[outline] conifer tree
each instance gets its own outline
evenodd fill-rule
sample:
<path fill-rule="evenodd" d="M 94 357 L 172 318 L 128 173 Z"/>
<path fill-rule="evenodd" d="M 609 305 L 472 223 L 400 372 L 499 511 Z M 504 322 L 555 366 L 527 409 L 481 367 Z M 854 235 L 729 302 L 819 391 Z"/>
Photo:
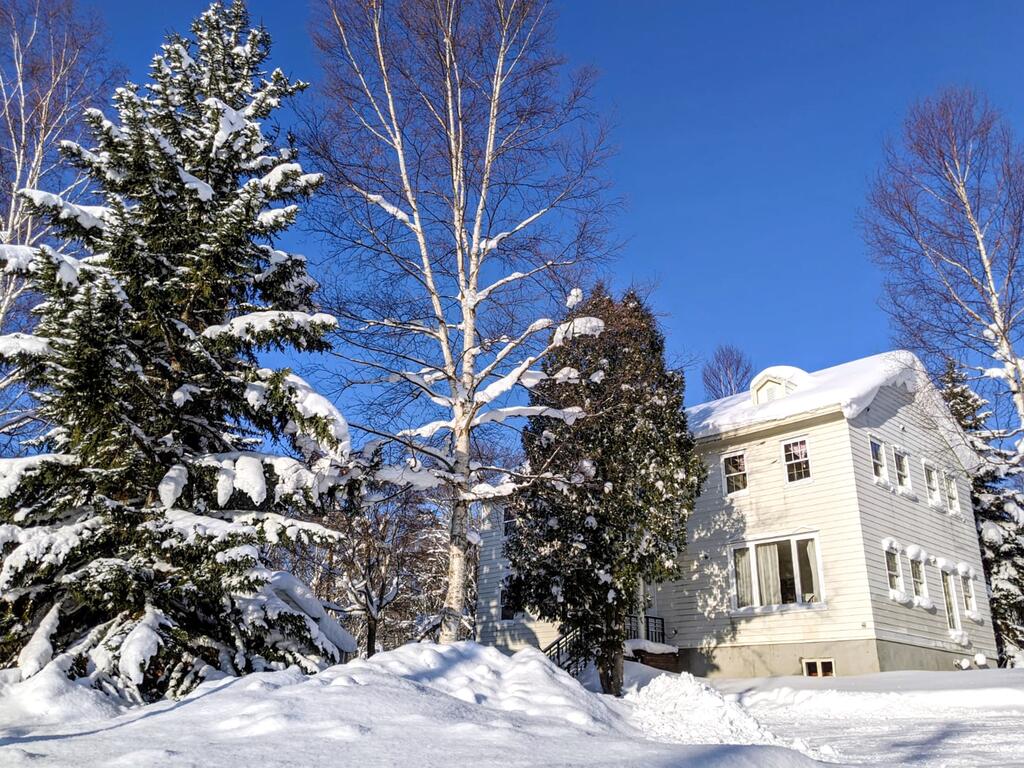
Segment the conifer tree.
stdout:
<path fill-rule="evenodd" d="M 192 38 L 172 34 L 152 63 L 148 85 L 124 85 L 113 95 L 114 121 L 95 110 L 87 113 L 92 145 L 66 144 L 62 153 L 91 180 L 99 205 L 77 205 L 40 190 L 23 192 L 36 214 L 47 217 L 66 244 L 59 250 L 41 247 L 29 258 L 6 260 L 3 268 L 26 275 L 39 302 L 35 334 L 0 338 L 0 352 L 15 361 L 40 402 L 38 416 L 49 428 L 32 457 L 0 461 L 0 666 L 18 665 L 26 678 L 52 661 L 71 677 L 134 701 L 181 695 L 210 674 L 239 674 L 294 663 L 311 672 L 354 649 L 354 643 L 305 584 L 264 564 L 268 547 L 281 540 L 329 535 L 325 528 L 293 519 L 344 478 L 349 446 L 347 426 L 337 409 L 292 372 L 261 367 L 257 355 L 268 348 L 320 349 L 334 318 L 311 311 L 312 282 L 301 257 L 274 248 L 272 239 L 295 221 L 296 205 L 318 186 L 319 176 L 303 173 L 292 148 L 263 130 L 280 103 L 305 87 L 277 70 L 265 72 L 271 39 L 263 28 L 250 29 L 245 5 L 235 1 L 229 8 L 215 2 L 192 26 Z"/>
<path fill-rule="evenodd" d="M 1005 465 L 997 455 L 1000 451 L 986 440 L 984 432 L 987 420 L 986 403 L 969 386 L 966 374 L 955 361 L 948 359 L 939 380 L 941 394 L 952 414 L 983 459 L 981 466 L 972 479 L 972 504 L 977 525 L 993 623 L 1001 663 L 1019 665 L 1024 663 L 1024 545 L 1024 495 L 1013 483 L 1013 478 L 999 478 L 998 468 Z"/>
<path fill-rule="evenodd" d="M 511 505 L 518 521 L 505 546 L 512 569 L 507 591 L 513 604 L 524 606 L 543 619 L 559 622 L 562 633 L 577 632 L 581 646 L 593 650 L 605 692 L 620 693 L 626 616 L 640 608 L 642 583 L 677 578 L 686 538 L 686 521 L 707 474 L 687 427 L 683 406 L 684 376 L 666 367 L 664 342 L 652 313 L 632 290 L 616 301 L 600 285 L 587 300 L 573 307 L 570 317 L 594 316 L 605 323 L 600 336 L 576 336 L 563 343 L 545 363 L 546 377 L 531 390 L 531 403 L 569 412 L 579 408 L 585 415 L 571 425 L 562 418 L 532 417 L 522 439 L 531 473 L 548 473 L 556 481 L 533 484 L 515 497 Z"/>

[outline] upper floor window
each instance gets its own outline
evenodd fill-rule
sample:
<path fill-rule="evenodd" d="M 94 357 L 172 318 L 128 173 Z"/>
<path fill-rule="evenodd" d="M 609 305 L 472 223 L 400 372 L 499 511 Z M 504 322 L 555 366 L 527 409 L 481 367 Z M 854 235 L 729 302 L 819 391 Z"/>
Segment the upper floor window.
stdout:
<path fill-rule="evenodd" d="M 952 574 L 942 570 L 941 574 L 945 611 L 947 621 L 947 625 L 950 630 L 959 630 L 959 616 L 955 599 L 955 589 Z"/>
<path fill-rule="evenodd" d="M 744 453 L 737 453 L 723 457 L 723 465 L 724 487 L 725 494 L 730 495 L 747 489 L 747 474 Z"/>
<path fill-rule="evenodd" d="M 896 477 L 896 484 L 898 489 L 904 491 L 911 491 L 911 485 L 908 454 L 903 451 L 898 450 L 894 450 L 894 465 Z"/>
<path fill-rule="evenodd" d="M 811 478 L 808 447 L 806 439 L 800 439 L 784 443 L 783 447 L 784 463 L 785 461 L 788 482 L 794 482 Z"/>
<path fill-rule="evenodd" d="M 735 591 L 734 596 L 736 608 L 818 603 L 822 601 L 821 582 L 817 552 L 817 541 L 815 537 L 803 535 L 754 544 L 743 544 L 734 547 L 732 551 Z"/>
<path fill-rule="evenodd" d="M 910 562 L 914 596 L 922 598 L 927 596 L 927 586 L 923 563 L 919 560 L 913 558 Z"/>
<path fill-rule="evenodd" d="M 885 555 L 888 585 L 891 590 L 902 592 L 904 587 L 900 560 L 898 551 L 891 548 L 885 551 Z"/>
<path fill-rule="evenodd" d="M 873 475 L 876 482 L 889 483 L 888 469 L 887 465 L 885 447 L 883 443 L 873 438 L 870 441 L 870 446 Z"/>
<path fill-rule="evenodd" d="M 977 608 L 972 579 L 967 575 L 961 575 L 961 595 L 965 612 L 969 614 L 976 612 Z"/>
<path fill-rule="evenodd" d="M 939 475 L 937 469 L 931 464 L 926 461 L 923 465 L 926 483 L 928 502 L 933 505 L 937 505 L 941 504 L 941 491 L 939 483 Z"/>
<path fill-rule="evenodd" d="M 507 507 L 503 507 L 503 534 L 506 538 L 510 536 L 514 530 L 517 522 L 517 515 L 514 509 Z"/>
<path fill-rule="evenodd" d="M 947 510 L 950 514 L 959 513 L 959 503 L 955 476 L 946 472 L 944 476 L 946 504 Z"/>

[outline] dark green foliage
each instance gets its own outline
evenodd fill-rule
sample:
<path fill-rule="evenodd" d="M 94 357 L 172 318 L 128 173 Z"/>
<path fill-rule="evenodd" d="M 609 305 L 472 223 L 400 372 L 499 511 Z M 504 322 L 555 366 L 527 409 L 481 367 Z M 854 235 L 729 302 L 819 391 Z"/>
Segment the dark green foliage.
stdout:
<path fill-rule="evenodd" d="M 1021 657 L 1024 646 L 1024 496 L 1019 487 L 1019 475 L 1001 476 L 1005 458 L 1002 452 L 988 443 L 983 433 L 987 422 L 986 403 L 969 386 L 966 374 L 953 360 L 947 360 L 946 367 L 939 379 L 940 391 L 953 416 L 964 430 L 984 462 L 972 479 L 972 504 L 979 533 L 982 557 L 1000 662 L 1005 664 Z"/>
<path fill-rule="evenodd" d="M 626 615 L 639 610 L 641 583 L 678 578 L 681 554 L 686 545 L 686 521 L 707 474 L 687 427 L 683 404 L 684 383 L 682 375 L 666 368 L 663 338 L 650 311 L 633 291 L 616 301 L 600 287 L 573 311 L 572 317 L 597 317 L 606 325 L 600 336 L 576 336 L 554 351 L 544 365 L 548 377 L 532 390 L 531 403 L 562 409 L 579 408 L 587 415 L 570 424 L 558 418 L 532 417 L 522 440 L 532 473 L 550 473 L 564 481 L 534 482 L 510 503 L 518 521 L 505 547 L 513 569 L 508 592 L 514 604 L 526 606 L 539 617 L 559 623 L 564 633 L 578 629 L 587 647 L 593 647 L 605 686 L 617 692 L 615 669 L 621 670 Z"/>
<path fill-rule="evenodd" d="M 290 372 L 260 368 L 256 353 L 267 348 L 320 349 L 333 317 L 309 313 L 313 288 L 302 258 L 274 249 L 271 238 L 294 222 L 297 202 L 312 193 L 321 179 L 301 171 L 292 149 L 262 131 L 281 102 L 305 87 L 263 67 L 271 45 L 264 29 L 251 29 L 243 2 L 215 4 L 192 25 L 192 39 L 174 35 L 153 60 L 149 85 L 118 88 L 113 100 L 117 120 L 89 112 L 93 146 L 64 145 L 66 160 L 86 174 L 100 206 L 86 209 L 35 190 L 24 193 L 38 215 L 47 217 L 66 242 L 61 252 L 43 248 L 26 271 L 40 302 L 36 332 L 11 353 L 39 401 L 39 417 L 49 428 L 34 459 L 3 461 L 0 478 L 0 666 L 19 665 L 28 676 L 53 655 L 70 676 L 86 676 L 94 686 L 137 700 L 184 693 L 211 672 L 235 674 L 293 662 L 309 670 L 339 658 L 352 642 L 303 584 L 261 562 L 268 546 L 279 539 L 329 535 L 317 525 L 288 521 L 343 477 L 348 450 L 347 427 L 337 410 Z M 287 456 L 263 452 L 269 437 L 289 448 Z"/>

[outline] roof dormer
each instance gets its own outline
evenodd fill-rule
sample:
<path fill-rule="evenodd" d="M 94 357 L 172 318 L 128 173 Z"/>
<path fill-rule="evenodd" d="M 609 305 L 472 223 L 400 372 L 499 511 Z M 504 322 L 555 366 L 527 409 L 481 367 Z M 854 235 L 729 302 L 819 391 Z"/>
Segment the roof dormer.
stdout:
<path fill-rule="evenodd" d="M 782 398 L 795 390 L 810 377 L 804 370 L 791 366 L 773 366 L 764 370 L 752 379 L 750 390 L 752 402 L 756 405 L 761 405 Z"/>

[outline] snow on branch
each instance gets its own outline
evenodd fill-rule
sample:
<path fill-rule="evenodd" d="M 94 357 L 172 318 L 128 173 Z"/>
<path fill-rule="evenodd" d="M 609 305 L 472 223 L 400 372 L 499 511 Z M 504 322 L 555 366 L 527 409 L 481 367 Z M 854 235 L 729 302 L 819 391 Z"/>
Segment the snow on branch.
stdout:
<path fill-rule="evenodd" d="M 598 336 L 604 331 L 604 321 L 595 317 L 585 316 L 579 317 L 559 325 L 555 332 L 552 342 L 553 347 L 561 346 L 566 341 L 583 336 Z"/>
<path fill-rule="evenodd" d="M 66 466 L 75 464 L 77 460 L 75 456 L 68 454 L 39 454 L 25 457 L 0 459 L 0 499 L 4 499 L 10 496 L 17 488 L 26 475 L 39 471 L 45 465 L 49 463 Z"/>
<path fill-rule="evenodd" d="M 19 332 L 8 334 L 0 336 L 0 358 L 12 358 L 20 355 L 35 356 L 44 356 L 50 353 L 49 339 Z"/>
<path fill-rule="evenodd" d="M 84 230 L 96 229 L 102 231 L 105 227 L 105 219 L 109 217 L 111 210 L 102 206 L 81 206 L 66 201 L 58 195 L 35 189 L 21 189 L 20 194 L 29 200 L 38 208 L 52 211 L 58 214 L 58 218 L 62 220 L 74 219 Z"/>
<path fill-rule="evenodd" d="M 480 412 L 473 419 L 472 426 L 478 426 L 485 423 L 502 422 L 509 418 L 524 417 L 547 417 L 561 420 L 570 426 L 579 418 L 585 415 L 583 410 L 575 406 L 563 409 L 552 408 L 544 406 L 511 406 L 507 407 L 496 408 Z"/>
<path fill-rule="evenodd" d="M 259 334 L 285 329 L 291 330 L 306 329 L 313 325 L 332 328 L 337 326 L 337 320 L 334 316 L 324 313 L 311 314 L 298 311 L 260 311 L 241 315 L 232 319 L 225 324 L 211 325 L 201 333 L 204 338 L 213 339 L 227 335 L 247 341 L 254 341 Z"/>

